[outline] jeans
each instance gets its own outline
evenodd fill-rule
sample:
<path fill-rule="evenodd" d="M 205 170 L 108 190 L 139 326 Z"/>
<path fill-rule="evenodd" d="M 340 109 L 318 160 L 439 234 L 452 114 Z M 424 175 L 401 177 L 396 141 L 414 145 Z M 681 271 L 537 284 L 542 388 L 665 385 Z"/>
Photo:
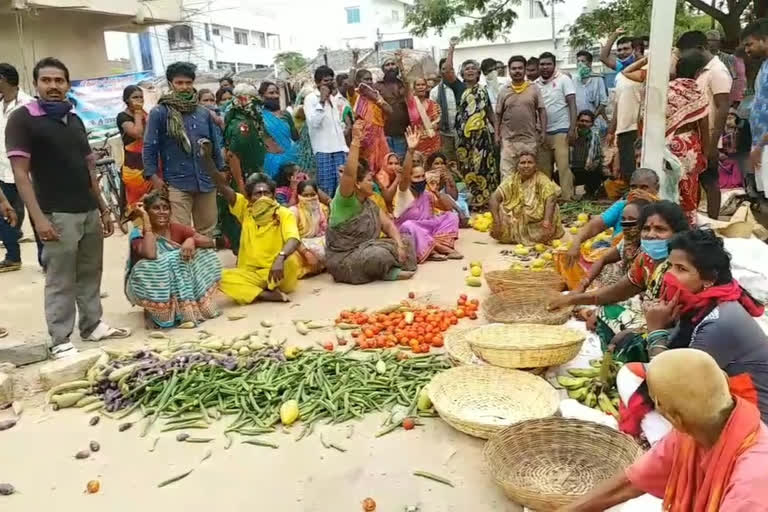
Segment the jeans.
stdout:
<path fill-rule="evenodd" d="M 21 258 L 19 242 L 21 235 L 21 227 L 23 223 L 25 213 L 24 204 L 18 192 L 16 185 L 12 183 L 7 183 L 0 181 L 0 187 L 2 191 L 15 211 L 18 219 L 16 227 L 12 227 L 5 219 L 0 218 L 0 241 L 2 241 L 6 249 L 6 255 L 5 260 L 16 263 L 21 263 Z"/>
<path fill-rule="evenodd" d="M 45 286 L 45 315 L 53 346 L 68 342 L 73 331 L 77 312 L 81 338 L 87 338 L 98 326 L 102 316 L 100 289 L 103 266 L 103 233 L 99 211 L 95 209 L 85 213 L 52 213 L 47 216 L 59 234 L 59 241 L 44 241 L 43 262 L 47 270 Z"/>
<path fill-rule="evenodd" d="M 404 161 L 405 155 L 407 150 L 407 146 L 406 141 L 404 136 L 387 136 L 386 140 L 390 150 L 398 156 L 401 162 Z"/>

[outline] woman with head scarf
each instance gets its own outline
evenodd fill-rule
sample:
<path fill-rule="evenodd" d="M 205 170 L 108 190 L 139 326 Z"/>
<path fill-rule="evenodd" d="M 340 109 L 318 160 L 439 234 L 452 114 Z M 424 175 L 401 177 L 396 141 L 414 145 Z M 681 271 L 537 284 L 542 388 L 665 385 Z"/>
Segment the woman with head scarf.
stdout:
<path fill-rule="evenodd" d="M 259 94 L 263 101 L 262 116 L 268 138 L 265 142 L 267 151 L 264 163 L 264 170 L 272 179 L 276 179 L 277 174 L 284 165 L 296 162 L 298 155 L 296 143 L 299 139 L 299 134 L 294 125 L 292 115 L 280 109 L 280 93 L 276 84 L 265 80 L 259 87 Z"/>
<path fill-rule="evenodd" d="M 302 258 L 302 268 L 301 277 L 312 275 L 322 272 L 325 267 L 325 237 L 328 226 L 329 208 L 320 201 L 317 185 L 312 181 L 307 180 L 299 183 L 297 187 L 298 203 L 290 208 L 296 218 L 301 239 L 301 245 L 298 251 Z"/>
<path fill-rule="evenodd" d="M 469 201 L 470 207 L 475 210 L 484 208 L 493 192 L 499 185 L 499 171 L 494 142 L 496 117 L 485 87 L 479 83 L 480 71 L 479 64 L 473 60 L 467 60 L 462 64 L 461 72 L 466 88 L 461 97 L 456 118 L 457 137 L 456 142 L 456 150 L 459 167 L 470 196 Z"/>
<path fill-rule="evenodd" d="M 419 152 L 423 153 L 427 159 L 434 153 L 440 150 L 441 146 L 441 140 L 438 127 L 440 122 L 441 112 L 439 105 L 428 97 L 430 92 L 427 82 L 424 78 L 418 78 L 413 81 L 412 86 L 407 89 L 407 104 L 410 122 L 410 126 L 419 128 L 422 133 L 422 137 L 417 148 Z"/>
<path fill-rule="evenodd" d="M 125 293 L 130 303 L 143 308 L 148 329 L 173 327 L 181 323 L 190 322 L 196 324 L 219 315 L 214 298 L 221 278 L 221 265 L 213 249 L 214 244 L 211 239 L 195 232 L 192 228 L 171 222 L 171 207 L 167 197 L 161 191 L 155 190 L 144 196 L 141 206 L 136 206 L 130 217 L 140 221 L 141 228 L 135 227 L 129 237 L 129 256 L 126 264 L 125 279 Z"/>
<path fill-rule="evenodd" d="M 357 95 L 354 107 L 354 113 L 355 119 L 361 119 L 365 124 L 364 138 L 361 145 L 361 157 L 368 162 L 374 175 L 380 174 L 382 162 L 390 151 L 384 129 L 386 120 L 392 111 L 392 107 L 384 100 L 379 91 L 373 88 L 373 80 L 371 72 L 366 69 L 359 69 L 355 75 L 355 81 L 357 85 Z M 385 181 L 384 186 L 388 187 L 391 183 Z"/>

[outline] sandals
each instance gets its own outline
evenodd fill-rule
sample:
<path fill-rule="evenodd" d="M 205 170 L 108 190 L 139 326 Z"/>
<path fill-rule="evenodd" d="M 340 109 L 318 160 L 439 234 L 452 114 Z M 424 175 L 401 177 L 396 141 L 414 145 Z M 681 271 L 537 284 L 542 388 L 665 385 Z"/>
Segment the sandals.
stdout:
<path fill-rule="evenodd" d="M 83 339 L 83 341 L 87 341 L 96 342 L 111 339 L 124 339 L 131 336 L 131 330 L 127 328 L 112 328 L 102 321 L 98 325 L 90 335 Z"/>
<path fill-rule="evenodd" d="M 434 252 L 428 256 L 427 261 L 443 262 L 448 260 L 448 257 L 449 256 Z"/>

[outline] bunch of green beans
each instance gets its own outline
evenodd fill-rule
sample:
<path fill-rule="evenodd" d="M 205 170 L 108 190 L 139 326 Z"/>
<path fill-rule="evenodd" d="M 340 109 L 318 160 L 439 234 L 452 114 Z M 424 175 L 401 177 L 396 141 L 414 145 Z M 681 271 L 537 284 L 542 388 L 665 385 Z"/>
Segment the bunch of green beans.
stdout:
<path fill-rule="evenodd" d="M 225 431 L 254 436 L 272 432 L 280 421 L 279 408 L 285 401 L 295 399 L 299 402 L 300 419 L 305 427 L 298 439 L 311 432 L 316 422 L 341 423 L 375 411 L 383 411 L 397 404 L 407 407 L 414 414 L 419 393 L 435 374 L 452 366 L 444 355 L 431 355 L 397 360 L 396 351 L 351 352 L 307 350 L 291 361 L 278 361 L 272 358 L 261 359 L 248 369 L 228 370 L 219 366 L 199 365 L 151 380 L 129 391 L 126 396 L 135 401 L 134 405 L 117 413 L 116 417 L 123 417 L 140 408 L 146 419 L 142 432 L 144 437 L 159 418 L 166 421 L 161 431 L 204 428 L 226 415 L 236 416 Z M 380 360 L 387 366 L 382 373 L 382 366 Z"/>

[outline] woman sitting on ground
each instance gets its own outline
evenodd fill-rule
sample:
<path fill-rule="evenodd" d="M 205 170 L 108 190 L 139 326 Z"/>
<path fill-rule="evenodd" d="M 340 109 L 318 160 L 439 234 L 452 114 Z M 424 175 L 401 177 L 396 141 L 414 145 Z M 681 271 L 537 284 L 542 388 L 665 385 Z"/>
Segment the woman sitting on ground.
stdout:
<path fill-rule="evenodd" d="M 298 203 L 290 208 L 296 218 L 302 245 L 298 249 L 303 261 L 301 277 L 317 274 L 323 271 L 325 267 L 325 236 L 327 231 L 329 211 L 328 207 L 321 202 L 316 184 L 312 181 L 303 181 L 297 185 Z"/>
<path fill-rule="evenodd" d="M 459 216 L 461 227 L 467 227 L 470 215 L 469 207 L 465 197 L 460 195 L 453 177 L 447 164 L 449 159 L 442 153 L 438 152 L 429 156 L 426 161 L 426 169 L 427 189 L 432 194 L 433 204 L 434 206 L 437 202 L 438 197 L 447 195 L 447 198 L 442 197 L 453 205 L 453 209 Z M 435 207 L 435 211 L 438 215 L 444 211 Z"/>
<path fill-rule="evenodd" d="M 402 172 L 402 166 L 399 158 L 396 153 L 387 153 L 382 164 L 377 173 L 373 173 L 375 183 L 379 189 L 380 194 L 387 206 L 387 209 L 390 211 L 399 182 L 400 176 Z"/>
<path fill-rule="evenodd" d="M 406 141 L 408 145 L 403 172 L 394 201 L 394 210 L 395 222 L 402 234 L 409 235 L 414 242 L 418 262 L 422 263 L 428 259 L 432 261 L 444 261 L 448 259 L 460 259 L 464 257 L 454 249 L 459 230 L 459 217 L 453 210 L 454 203 L 446 195 L 438 195 L 433 205 L 433 195 L 427 191 L 427 184 L 424 167 L 413 165 L 414 154 L 422 133 L 409 126 L 406 131 Z M 436 216 L 432 207 L 436 207 L 445 213 Z"/>
<path fill-rule="evenodd" d="M 130 235 L 129 252 L 125 275 L 125 293 L 131 304 L 144 308 L 145 322 L 148 329 L 173 327 L 181 323 L 190 322 L 196 324 L 219 315 L 214 297 L 221 279 L 221 265 L 213 249 L 214 244 L 211 239 L 195 232 L 192 228 L 171 222 L 171 206 L 166 196 L 156 189 L 144 197 L 143 206 L 137 206 L 130 215 L 133 220 L 141 220 L 141 228 L 135 227 Z"/>
<path fill-rule="evenodd" d="M 257 173 L 250 176 L 245 187 L 245 195 L 236 192 L 216 169 L 210 157 L 210 143 L 201 144 L 201 150 L 207 172 L 216 185 L 219 192 L 229 204 L 231 213 L 242 225 L 237 264 L 237 268 L 224 270 L 222 274 L 221 290 L 239 304 L 249 304 L 257 300 L 275 302 L 290 302 L 286 294 L 295 290 L 301 271 L 301 259 L 296 252 L 300 245 L 300 237 L 295 217 L 290 210 L 279 205 L 275 198 L 275 184 L 266 174 Z"/>
<path fill-rule="evenodd" d="M 723 241 L 710 230 L 695 230 L 681 233 L 669 241 L 668 269 L 664 276 L 660 299 L 646 309 L 648 353 L 651 358 L 669 349 L 690 347 L 702 350 L 710 354 L 730 378 L 732 391 L 743 399 L 756 398 L 764 421 L 768 419 L 768 338 L 754 319 L 763 315 L 764 307 L 753 299 L 731 275 L 730 256 L 724 248 Z"/>
<path fill-rule="evenodd" d="M 535 155 L 529 152 L 521 152 L 518 162 L 517 171 L 504 180 L 491 196 L 489 203 L 493 221 L 492 237 L 502 243 L 514 243 L 528 245 L 539 243 L 545 243 L 564 235 L 559 209 L 556 202 L 561 189 L 543 173 L 538 171 Z"/>
<path fill-rule="evenodd" d="M 574 293 L 559 296 L 551 301 L 549 309 L 557 309 L 564 306 L 591 305 L 602 306 L 617 305 L 643 293 L 642 299 L 646 304 L 660 298 L 663 278 L 670 265 L 667 260 L 669 240 L 676 234 L 690 230 L 684 213 L 680 206 L 669 201 L 659 201 L 648 205 L 643 209 L 639 222 L 641 229 L 641 250 L 632 263 L 626 276 L 614 284 L 584 293 Z M 604 350 L 613 347 L 615 352 L 614 357 L 625 362 L 649 362 L 645 339 L 645 322 L 641 312 L 634 308 L 615 314 L 610 312 L 609 317 L 614 321 L 603 321 L 598 316 L 597 325 L 597 333 L 600 338 Z M 610 308 L 604 308 L 607 314 Z"/>
<path fill-rule="evenodd" d="M 352 284 L 362 284 L 378 280 L 400 280 L 412 278 L 416 270 L 416 256 L 410 241 L 401 236 L 396 226 L 386 212 L 378 208 L 370 199 L 373 193 L 373 179 L 366 162 L 360 159 L 360 145 L 363 138 L 364 123 L 358 119 L 353 127 L 353 138 L 348 159 L 341 177 L 340 184 L 332 202 L 328 230 L 326 236 L 326 267 L 336 281 Z M 380 238 L 382 231 L 390 238 Z"/>
<path fill-rule="evenodd" d="M 281 166 L 276 178 L 276 200 L 283 206 L 290 207 L 296 205 L 298 201 L 298 195 L 297 188 L 298 184 L 309 179 L 305 173 L 300 171 L 299 167 L 294 162 L 288 162 Z"/>

